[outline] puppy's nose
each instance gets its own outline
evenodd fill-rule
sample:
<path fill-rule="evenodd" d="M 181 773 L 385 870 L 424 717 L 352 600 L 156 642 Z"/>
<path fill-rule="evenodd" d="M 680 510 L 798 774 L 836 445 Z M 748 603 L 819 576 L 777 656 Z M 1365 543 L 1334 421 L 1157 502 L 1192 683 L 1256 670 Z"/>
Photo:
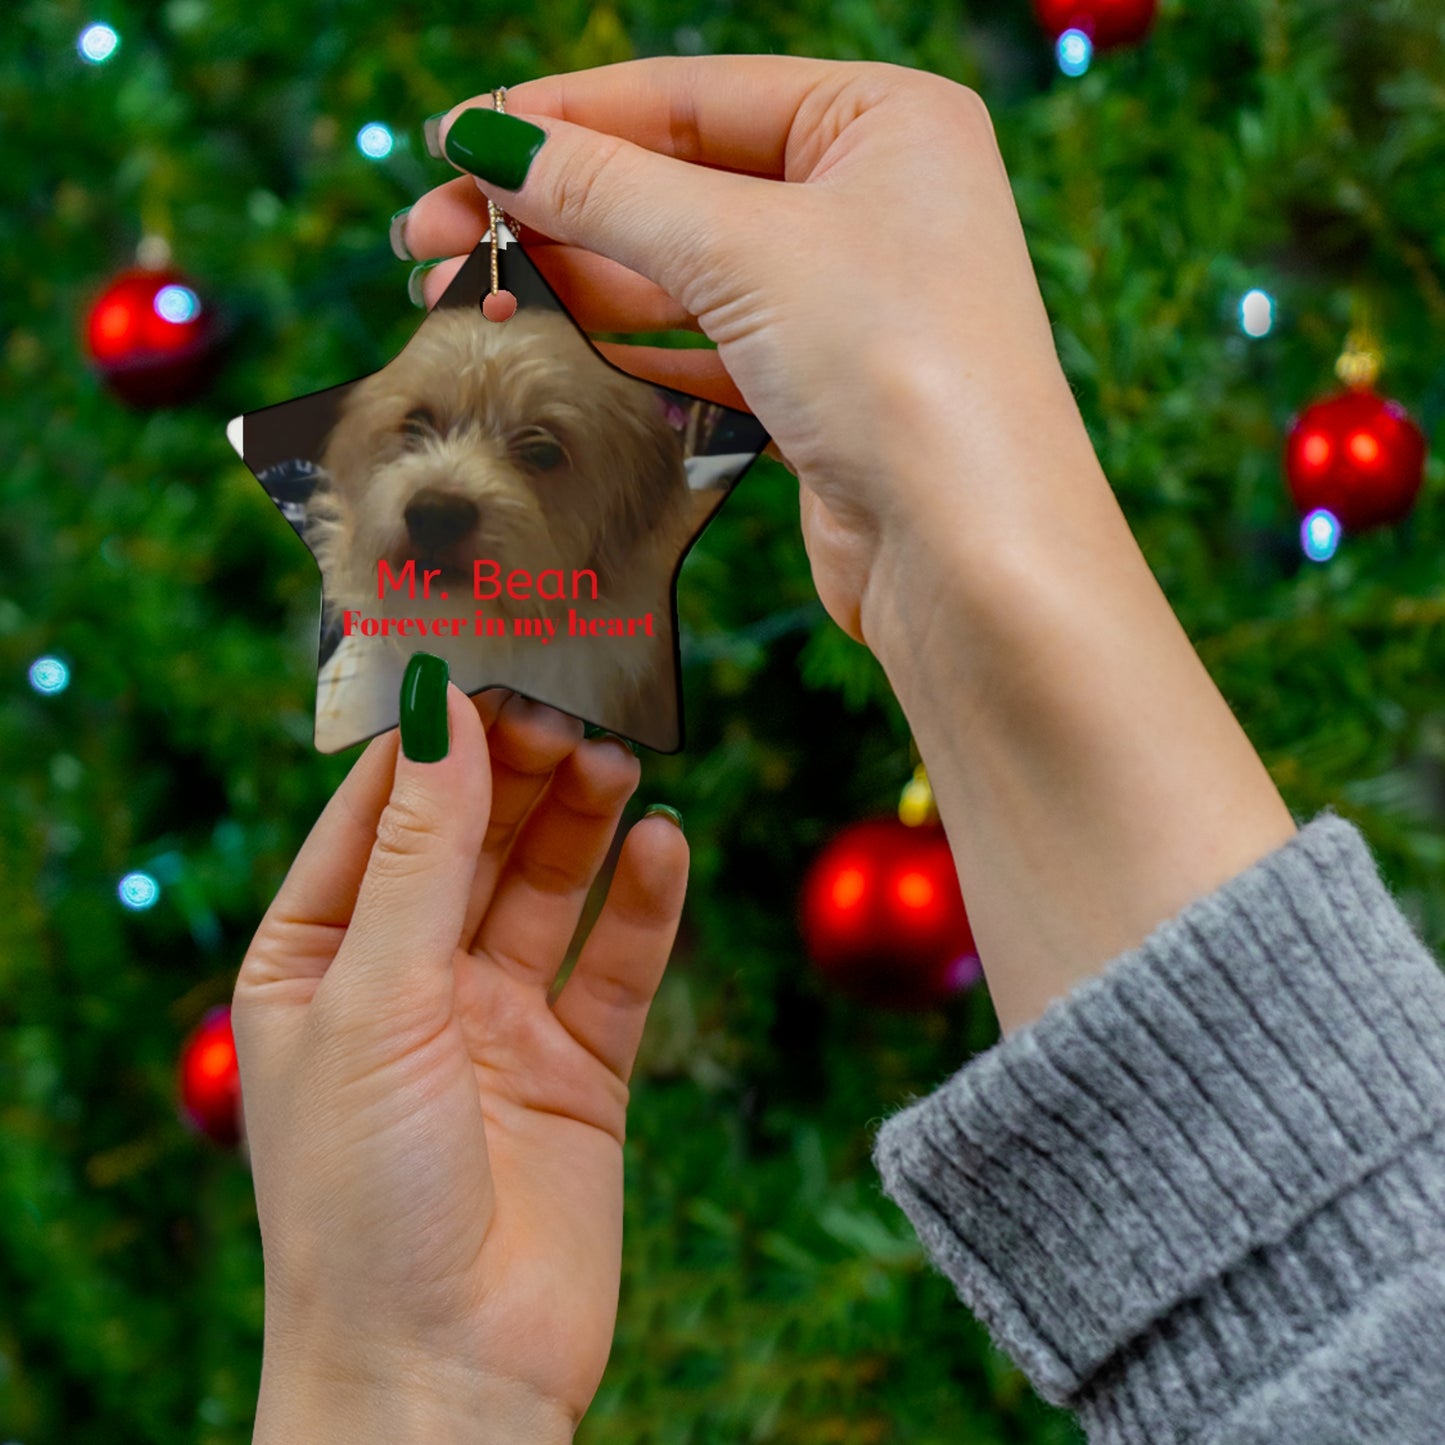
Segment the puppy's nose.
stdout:
<path fill-rule="evenodd" d="M 425 489 L 415 495 L 405 509 L 404 519 L 410 537 L 422 550 L 436 550 L 460 540 L 476 526 L 480 515 L 477 506 L 466 497 L 434 489 Z"/>

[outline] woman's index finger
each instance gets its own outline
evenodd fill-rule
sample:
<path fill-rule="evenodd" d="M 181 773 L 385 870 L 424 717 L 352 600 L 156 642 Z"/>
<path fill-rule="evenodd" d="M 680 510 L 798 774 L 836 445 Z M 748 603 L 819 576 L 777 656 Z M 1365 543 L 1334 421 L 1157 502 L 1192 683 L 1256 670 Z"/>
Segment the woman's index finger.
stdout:
<path fill-rule="evenodd" d="M 804 104 L 831 80 L 840 87 L 847 82 L 848 67 L 836 62 L 779 55 L 725 55 L 690 57 L 650 57 L 525 81 L 506 90 L 507 111 L 542 118 L 550 116 L 628 140 L 649 150 L 684 160 L 770 178 L 785 178 L 790 137 Z"/>

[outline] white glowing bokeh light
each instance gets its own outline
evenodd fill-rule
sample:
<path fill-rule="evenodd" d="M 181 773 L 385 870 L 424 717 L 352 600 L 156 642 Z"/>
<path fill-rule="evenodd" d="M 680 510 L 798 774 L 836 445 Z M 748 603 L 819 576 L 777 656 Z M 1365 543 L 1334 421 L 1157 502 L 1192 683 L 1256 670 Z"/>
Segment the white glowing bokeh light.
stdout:
<path fill-rule="evenodd" d="M 394 145 L 393 133 L 385 124 L 373 122 L 362 127 L 357 135 L 356 142 L 361 152 L 369 158 L 377 160 L 385 158 L 392 152 Z"/>
<path fill-rule="evenodd" d="M 1056 45 L 1056 56 L 1060 70 L 1067 76 L 1077 77 L 1086 73 L 1090 66 L 1094 49 L 1090 37 L 1082 30 L 1072 28 L 1059 35 Z"/>
<path fill-rule="evenodd" d="M 156 314 L 169 323 L 182 324 L 191 321 L 200 314 L 201 304 L 198 296 L 191 288 L 176 284 L 168 284 L 157 292 L 153 304 Z"/>
<path fill-rule="evenodd" d="M 118 33 L 110 26 L 103 23 L 95 23 L 86 27 L 79 36 L 77 43 L 77 49 L 82 58 L 92 64 L 101 65 L 114 54 L 119 44 Z"/>
<path fill-rule="evenodd" d="M 1338 519 L 1326 509 L 1318 508 L 1307 515 L 1301 525 L 1301 540 L 1302 550 L 1309 559 L 1316 562 L 1325 562 L 1335 555 L 1339 545 L 1342 529 Z"/>
<path fill-rule="evenodd" d="M 135 871 L 123 876 L 116 891 L 121 902 L 126 908 L 135 911 L 141 911 L 149 908 L 157 902 L 160 896 L 160 886 L 156 879 L 147 873 Z"/>
<path fill-rule="evenodd" d="M 46 656 L 38 659 L 30 666 L 28 673 L 29 683 L 35 691 L 44 695 L 54 695 L 64 691 L 70 682 L 70 671 L 67 665 L 58 658 Z"/>
<path fill-rule="evenodd" d="M 1250 337 L 1260 338 L 1269 334 L 1273 328 L 1275 316 L 1275 304 L 1273 298 L 1266 292 L 1260 289 L 1252 289 L 1241 299 L 1239 311 L 1241 329 Z"/>

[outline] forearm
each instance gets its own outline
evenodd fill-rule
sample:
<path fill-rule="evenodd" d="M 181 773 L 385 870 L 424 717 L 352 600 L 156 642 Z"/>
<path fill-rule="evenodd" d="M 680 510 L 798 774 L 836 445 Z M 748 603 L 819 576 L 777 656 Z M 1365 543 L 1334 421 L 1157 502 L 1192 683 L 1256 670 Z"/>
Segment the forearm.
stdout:
<path fill-rule="evenodd" d="M 919 498 L 914 514 L 893 519 L 881 538 L 862 608 L 863 635 L 881 660 L 914 732 L 958 866 L 976 941 L 1004 1031 L 1015 1029 L 1175 914 L 1294 835 L 1295 825 L 1256 752 L 1200 661 L 1135 542 L 1075 415 L 1015 430 L 990 460 L 1014 474 L 973 488 L 977 507 L 950 498 L 938 482 L 962 456 L 977 465 L 979 438 L 953 436 L 921 395 L 899 458 L 897 496 Z"/>

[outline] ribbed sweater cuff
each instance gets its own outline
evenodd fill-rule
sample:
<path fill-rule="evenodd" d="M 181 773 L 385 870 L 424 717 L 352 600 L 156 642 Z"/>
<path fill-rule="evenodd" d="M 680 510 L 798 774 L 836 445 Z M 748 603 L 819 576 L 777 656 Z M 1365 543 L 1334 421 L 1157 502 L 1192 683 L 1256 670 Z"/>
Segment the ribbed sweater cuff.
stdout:
<path fill-rule="evenodd" d="M 936 1264 L 1048 1400 L 1080 1405 L 1147 1351 L 1153 1400 L 1131 1403 L 1134 1416 L 1167 1418 L 1169 1389 L 1192 1389 L 1180 1373 L 1228 1374 L 1232 1339 L 1271 1341 L 1256 1320 L 1289 1319 L 1301 1347 L 1422 1244 L 1419 1169 L 1440 1167 L 1435 1131 L 1445 1113 L 1445 976 L 1396 905 L 1359 830 L 1327 809 L 1281 847 L 1165 923 L 1101 974 L 882 1126 L 873 1154 L 887 1192 L 907 1214 Z M 1361 1200 L 1392 1176 L 1400 1177 L 1399 1207 Z M 1114 1438 L 1167 1438 L 1122 1428 Z"/>

